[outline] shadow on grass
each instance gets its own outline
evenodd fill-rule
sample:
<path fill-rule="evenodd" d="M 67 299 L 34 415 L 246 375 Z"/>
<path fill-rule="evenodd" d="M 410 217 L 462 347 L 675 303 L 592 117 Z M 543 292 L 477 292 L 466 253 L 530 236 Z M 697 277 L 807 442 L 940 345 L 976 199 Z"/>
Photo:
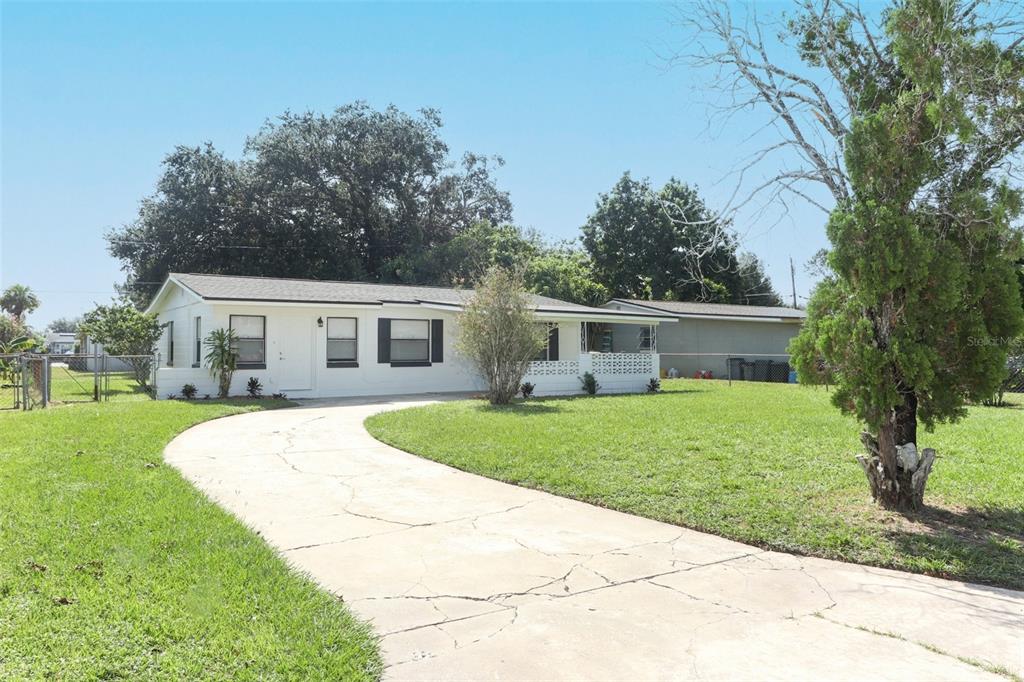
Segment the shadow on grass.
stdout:
<path fill-rule="evenodd" d="M 215 405 L 238 406 L 244 407 L 249 406 L 258 406 L 265 410 L 270 410 L 294 407 L 298 406 L 298 403 L 286 399 L 268 398 L 229 397 L 225 399 L 211 398 L 212 399 L 199 398 L 190 400 L 179 398 L 174 399 L 174 403 L 193 406 L 208 405 Z"/>
<path fill-rule="evenodd" d="M 921 570 L 944 577 L 994 585 L 1019 590 L 1024 589 L 1024 509 L 996 507 L 956 509 L 928 507 L 921 513 L 903 515 L 903 527 L 892 531 L 892 537 L 900 551 L 917 564 Z"/>
<path fill-rule="evenodd" d="M 479 405 L 477 409 L 482 412 L 489 413 L 505 414 L 513 416 L 524 417 L 537 416 L 565 411 L 560 406 L 548 404 L 544 398 L 538 398 L 527 401 L 520 401 L 512 403 L 508 405 L 493 405 L 486 403 Z"/>
<path fill-rule="evenodd" d="M 605 401 L 609 400 L 642 397 L 648 399 L 661 399 L 684 394 L 703 393 L 695 388 L 655 393 L 612 393 L 591 395 L 581 394 L 555 395 L 531 398 L 527 400 L 518 399 L 510 405 L 492 405 L 485 403 L 478 407 L 479 411 L 514 415 L 519 416 L 530 416 L 563 412 L 564 408 L 556 403 L 583 401 Z"/>
<path fill-rule="evenodd" d="M 707 392 L 697 389 L 687 389 L 661 391 L 656 393 L 643 392 L 621 393 L 605 393 L 599 392 L 595 395 L 581 394 L 554 395 L 531 399 L 539 401 L 550 400 L 572 401 L 579 400 L 606 400 L 632 398 L 636 398 L 640 397 L 652 399 L 663 399 L 674 396 L 688 394 L 702 394 Z"/>

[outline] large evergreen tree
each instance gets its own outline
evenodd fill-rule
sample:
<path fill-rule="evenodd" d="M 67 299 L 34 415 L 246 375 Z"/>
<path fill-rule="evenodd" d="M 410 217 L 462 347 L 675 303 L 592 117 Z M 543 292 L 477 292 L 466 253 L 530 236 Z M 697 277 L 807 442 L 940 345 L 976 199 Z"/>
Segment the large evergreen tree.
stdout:
<path fill-rule="evenodd" d="M 696 25 L 720 46 L 703 52 L 696 59 L 736 75 L 719 81 L 744 88 L 733 100 L 745 107 L 762 103 L 786 135 L 776 147 L 794 152 L 804 167 L 784 170 L 773 179 L 777 188 L 810 197 L 801 182 L 819 182 L 831 192 L 835 204 L 826 227 L 832 246 L 827 257 L 831 274 L 815 291 L 804 330 L 791 347 L 802 381 L 813 382 L 828 376 L 838 384 L 832 398 L 839 408 L 858 417 L 868 428 L 861 436 L 868 454 L 860 459 L 876 500 L 889 509 L 919 508 L 936 453 L 919 445 L 917 428 L 961 418 L 967 402 L 988 397 L 1004 374 L 1008 343 L 1024 326 L 1013 262 L 1019 255 L 1020 233 L 1012 227 L 1023 211 L 1020 187 L 1011 184 L 1024 136 L 1024 56 L 1022 19 L 1012 5 L 944 0 L 901 0 L 883 11 L 881 31 L 854 5 L 845 2 L 817 3 L 805 0 L 788 33 L 807 69 L 800 73 L 771 59 L 757 25 L 733 23 L 726 4 L 700 4 Z"/>

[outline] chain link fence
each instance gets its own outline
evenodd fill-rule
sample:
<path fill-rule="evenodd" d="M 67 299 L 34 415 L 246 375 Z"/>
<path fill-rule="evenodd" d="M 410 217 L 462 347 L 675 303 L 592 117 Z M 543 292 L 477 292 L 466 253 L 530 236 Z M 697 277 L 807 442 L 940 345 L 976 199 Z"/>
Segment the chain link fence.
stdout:
<path fill-rule="evenodd" d="M 0 410 L 18 410 L 23 409 L 24 397 L 22 358 L 21 354 L 0 354 Z"/>
<path fill-rule="evenodd" d="M 25 353 L 14 355 L 0 355 L 0 409 L 17 409 L 28 410 L 50 405 L 125 400 L 149 400 L 156 396 L 156 371 L 158 360 L 156 355 L 50 355 Z"/>

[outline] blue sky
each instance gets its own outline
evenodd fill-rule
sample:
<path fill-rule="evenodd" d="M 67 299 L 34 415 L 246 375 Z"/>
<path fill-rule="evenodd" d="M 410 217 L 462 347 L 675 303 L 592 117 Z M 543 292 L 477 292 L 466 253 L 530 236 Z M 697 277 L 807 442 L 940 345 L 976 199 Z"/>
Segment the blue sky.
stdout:
<path fill-rule="evenodd" d="M 164 155 L 176 145 L 210 141 L 234 158 L 265 119 L 287 110 L 327 110 L 360 98 L 379 108 L 392 103 L 405 110 L 439 108 L 445 123 L 443 136 L 456 157 L 466 150 L 505 157 L 498 182 L 512 194 L 516 221 L 554 239 L 575 237 L 600 192 L 608 190 L 625 170 L 660 183 L 673 176 L 699 186 L 712 207 L 724 203 L 733 188 L 725 174 L 753 144 L 746 139 L 760 118 L 740 117 L 714 136 L 708 134 L 704 77 L 681 67 L 666 69 L 657 52 L 683 40 L 662 4 L 516 4 L 26 3 L 2 3 L 2 208 L 0 214 L 0 286 L 20 281 L 38 291 L 44 305 L 29 321 L 40 327 L 58 316 L 78 314 L 113 295 L 113 283 L 121 280 L 120 264 L 105 253 L 104 231 L 134 219 L 139 199 L 152 191 Z M 789 256 L 797 263 L 797 293 L 805 297 L 811 284 L 801 265 L 825 242 L 822 212 L 798 205 L 783 219 L 751 213 L 738 217 L 743 247 L 764 258 L 777 289 L 789 295 Z"/>

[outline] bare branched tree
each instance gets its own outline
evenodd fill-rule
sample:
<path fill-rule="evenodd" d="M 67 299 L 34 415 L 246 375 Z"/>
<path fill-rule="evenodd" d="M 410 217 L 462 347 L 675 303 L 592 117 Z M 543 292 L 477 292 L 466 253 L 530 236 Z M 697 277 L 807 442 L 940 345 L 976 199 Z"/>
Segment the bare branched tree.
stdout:
<path fill-rule="evenodd" d="M 686 38 L 682 47 L 663 56 L 669 66 L 682 66 L 706 73 L 710 125 L 726 126 L 740 112 L 762 111 L 767 118 L 756 134 L 772 131 L 775 139 L 738 162 L 729 175 L 734 176 L 734 190 L 718 217 L 730 218 L 754 202 L 783 205 L 796 199 L 830 214 L 833 205 L 821 202 L 813 186 L 824 187 L 835 203 L 851 198 L 853 191 L 844 159 L 852 116 L 859 110 L 871 110 L 905 79 L 883 30 L 885 13 L 869 18 L 857 4 L 842 0 L 800 0 L 788 16 L 759 17 L 751 3 L 737 20 L 731 5 L 717 0 L 698 0 L 672 9 L 672 20 Z M 950 152 L 945 167 L 916 198 L 920 201 L 934 198 L 938 188 L 968 184 L 977 174 L 996 171 L 1018 179 L 1024 169 L 1020 152 L 1006 155 L 1002 150 L 1019 148 L 1023 127 L 978 118 L 989 138 L 987 145 L 966 144 L 952 136 L 945 142 Z M 1015 0 L 991 2 L 974 1 L 942 3 L 976 34 L 1001 44 L 1007 54 L 1024 43 L 1024 4 Z M 949 54 L 949 89 L 965 89 L 978 93 L 978 103 L 994 107 L 1004 102 L 985 100 L 1016 96 L 997 87 L 1001 78 L 953 68 L 952 62 L 965 55 Z"/>
<path fill-rule="evenodd" d="M 703 85 L 709 109 L 709 127 L 727 127 L 740 114 L 760 111 L 766 115 L 763 124 L 749 135 L 770 139 L 764 146 L 738 160 L 723 180 L 733 185 L 730 198 L 710 220 L 716 227 L 686 255 L 693 281 L 704 280 L 715 273 L 700 273 L 705 257 L 733 233 L 738 213 L 749 210 L 758 220 L 774 209 L 786 216 L 794 203 L 813 206 L 827 215 L 836 203 L 849 199 L 854 192 L 843 161 L 852 117 L 858 109 L 870 109 L 884 93 L 898 87 L 903 77 L 883 30 L 885 15 L 867 16 L 859 5 L 845 0 L 799 0 L 786 16 L 759 16 L 754 5 L 740 7 L 715 0 L 696 0 L 673 8 L 670 18 L 686 38 L 681 47 L 662 55 L 669 67 L 686 67 L 708 75 Z M 919 201 L 935 200 L 935 193 L 954 184 L 953 175 L 967 185 L 978 172 L 990 172 L 992 160 L 999 158 L 999 173 L 1021 179 L 1021 154 L 1005 155 L 1000 151 L 1019 147 L 1019 138 L 1010 125 L 992 128 L 988 146 L 962 145 L 951 136 L 948 168 L 920 191 Z M 950 10 L 979 34 L 1000 41 L 1009 52 L 1022 43 L 1024 9 L 1019 2 L 947 2 Z M 969 87 L 983 94 L 996 78 L 986 85 L 974 72 L 971 83 L 950 82 L 951 87 Z M 683 226 L 685 208 L 665 204 L 666 214 Z"/>

